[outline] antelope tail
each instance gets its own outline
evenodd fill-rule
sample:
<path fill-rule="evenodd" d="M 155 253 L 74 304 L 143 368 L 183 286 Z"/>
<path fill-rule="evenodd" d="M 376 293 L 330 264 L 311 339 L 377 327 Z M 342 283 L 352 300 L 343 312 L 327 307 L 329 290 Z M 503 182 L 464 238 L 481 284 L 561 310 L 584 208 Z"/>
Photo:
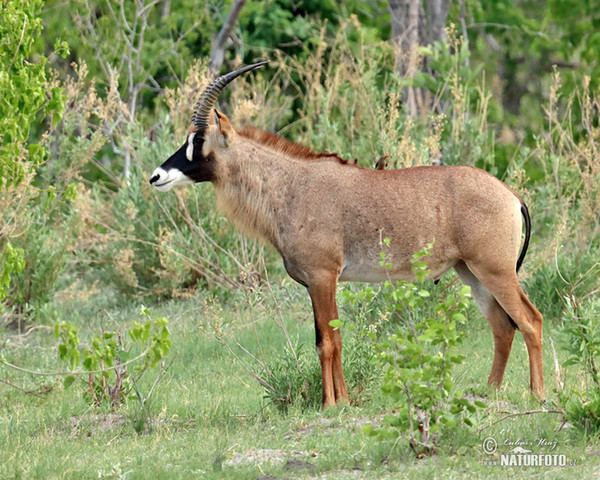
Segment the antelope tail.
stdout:
<path fill-rule="evenodd" d="M 527 206 L 523 202 L 521 205 L 521 212 L 524 218 L 525 224 L 525 237 L 521 253 L 517 261 L 516 267 L 516 271 L 518 272 L 522 264 L 526 254 L 528 247 L 530 239 L 531 229 L 531 221 Z"/>

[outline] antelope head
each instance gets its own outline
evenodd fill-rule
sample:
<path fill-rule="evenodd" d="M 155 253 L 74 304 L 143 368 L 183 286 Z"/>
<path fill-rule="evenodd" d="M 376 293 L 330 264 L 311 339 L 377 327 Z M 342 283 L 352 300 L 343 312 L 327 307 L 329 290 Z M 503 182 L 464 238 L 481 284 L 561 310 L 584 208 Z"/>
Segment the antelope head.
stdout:
<path fill-rule="evenodd" d="M 208 144 L 214 138 L 225 148 L 229 139 L 234 133 L 227 117 L 212 108 L 219 94 L 229 83 L 242 74 L 266 64 L 268 62 L 260 62 L 242 68 L 219 77 L 209 84 L 203 92 L 194 106 L 192 118 L 192 125 L 188 131 L 185 143 L 159 167 L 151 174 L 150 183 L 160 191 L 169 191 L 173 186 L 216 180 L 217 160 L 212 148 L 208 148 Z"/>

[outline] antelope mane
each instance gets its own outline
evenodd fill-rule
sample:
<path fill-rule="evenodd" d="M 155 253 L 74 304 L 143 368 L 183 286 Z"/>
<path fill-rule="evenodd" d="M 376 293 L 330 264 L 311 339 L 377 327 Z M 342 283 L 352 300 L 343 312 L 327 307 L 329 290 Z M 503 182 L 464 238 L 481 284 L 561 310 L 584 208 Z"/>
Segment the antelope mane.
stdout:
<path fill-rule="evenodd" d="M 285 155 L 296 159 L 310 161 L 322 159 L 331 159 L 336 160 L 342 164 L 350 164 L 347 160 L 342 159 L 337 153 L 322 153 L 316 152 L 309 148 L 290 141 L 278 135 L 273 134 L 251 126 L 246 126 L 236 133 L 247 139 L 255 142 L 273 151 L 281 153 Z"/>

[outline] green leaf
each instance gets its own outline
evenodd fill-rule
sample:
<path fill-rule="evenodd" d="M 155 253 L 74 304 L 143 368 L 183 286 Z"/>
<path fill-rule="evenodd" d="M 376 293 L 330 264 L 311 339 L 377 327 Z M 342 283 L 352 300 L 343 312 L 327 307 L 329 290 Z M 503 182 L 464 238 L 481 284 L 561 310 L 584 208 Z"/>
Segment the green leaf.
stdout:
<path fill-rule="evenodd" d="M 332 328 L 336 329 L 340 328 L 343 324 L 342 320 L 336 319 L 331 321 L 330 320 L 329 324 Z"/>
<path fill-rule="evenodd" d="M 77 195 L 77 188 L 76 184 L 72 182 L 67 185 L 63 194 L 63 198 L 65 202 L 73 201 L 76 199 Z"/>
<path fill-rule="evenodd" d="M 117 355 L 122 362 L 124 363 L 128 361 L 129 360 L 131 356 L 130 352 L 123 350 L 119 350 L 117 353 Z"/>
<path fill-rule="evenodd" d="M 63 381 L 63 386 L 65 390 L 69 388 L 73 383 L 75 380 L 75 376 L 73 375 L 68 375 Z"/>
<path fill-rule="evenodd" d="M 60 56 L 65 60 L 70 53 L 70 50 L 68 45 L 67 42 L 57 38 L 54 43 L 54 47 L 56 54 Z"/>
<path fill-rule="evenodd" d="M 463 296 L 472 294 L 471 293 L 471 287 L 466 285 L 464 285 L 457 293 L 457 294 Z"/>

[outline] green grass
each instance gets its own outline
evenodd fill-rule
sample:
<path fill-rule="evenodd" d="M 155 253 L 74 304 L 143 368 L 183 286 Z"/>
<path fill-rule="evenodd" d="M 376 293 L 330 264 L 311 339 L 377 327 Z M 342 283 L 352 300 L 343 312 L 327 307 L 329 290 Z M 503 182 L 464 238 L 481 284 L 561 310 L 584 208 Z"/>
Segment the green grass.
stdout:
<path fill-rule="evenodd" d="M 285 414 L 264 400 L 264 390 L 216 339 L 209 325 L 210 317 L 222 319 L 222 328 L 271 366 L 285 352 L 285 337 L 269 316 L 274 314 L 266 299 L 251 308 L 241 292 L 207 310 L 206 296 L 201 295 L 150 307 L 153 314 L 169 317 L 175 362 L 153 394 L 149 405 L 143 410 L 132 400 L 115 413 L 87 405 L 78 388 L 63 389 L 59 378 L 27 376 L 2 367 L 0 377 L 33 391 L 51 390 L 37 398 L 0 383 L 0 478 L 36 479 L 105 478 L 146 479 L 212 478 L 253 479 L 270 474 L 277 478 L 576 478 L 589 478 L 600 470 L 600 444 L 567 424 L 562 429 L 559 414 L 535 414 L 512 417 L 491 426 L 508 413 L 542 409 L 528 394 L 528 361 L 523 339 L 517 332 L 503 387 L 498 393 L 486 386 L 493 351 L 491 331 L 479 313 L 470 315 L 461 349 L 468 359 L 457 369 L 455 377 L 461 390 L 484 399 L 487 405 L 473 428 L 462 428 L 451 438 L 442 438 L 437 456 L 417 460 L 402 437 L 398 442 L 380 441 L 362 434 L 364 424 L 377 423 L 394 408 L 379 390 L 377 377 L 363 392 L 350 392 L 355 404 L 325 411 L 292 405 Z M 536 442 L 540 439 L 558 444 L 552 452 L 563 454 L 577 465 L 564 467 L 491 467 L 483 463 L 493 458 L 483 452 L 482 441 L 491 435 L 501 445 L 500 452 L 513 448 L 501 446 L 504 441 Z M 41 328 L 24 337 L 11 330 L 2 330 L 0 340 L 1 352 L 6 361 L 39 371 L 64 370 L 57 357 L 56 342 L 50 330 Z M 136 318 L 137 305 L 129 303 L 94 312 L 89 303 L 103 304 L 97 297 L 78 309 L 74 301 L 55 306 L 57 316 L 78 326 L 82 337 L 101 327 L 127 325 Z M 311 346 L 314 342 L 311 306 L 301 286 L 278 291 L 277 295 L 292 342 Z M 555 400 L 552 352 L 545 338 L 547 401 Z M 531 446 L 532 453 L 548 453 L 548 447 Z"/>

